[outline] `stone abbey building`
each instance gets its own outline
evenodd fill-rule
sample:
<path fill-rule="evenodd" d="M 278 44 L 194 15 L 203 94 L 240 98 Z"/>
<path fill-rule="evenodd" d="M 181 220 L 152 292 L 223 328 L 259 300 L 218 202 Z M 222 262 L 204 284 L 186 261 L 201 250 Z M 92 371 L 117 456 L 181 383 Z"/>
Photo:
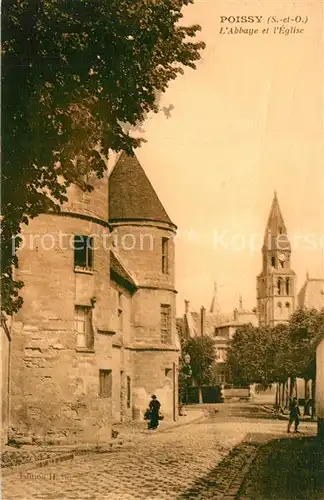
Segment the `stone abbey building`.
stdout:
<path fill-rule="evenodd" d="M 19 266 L 16 277 L 25 283 L 22 293 L 24 300 L 23 306 L 13 319 L 11 330 L 11 354 L 8 427 L 9 437 L 30 442 L 37 440 L 57 442 L 97 441 L 110 439 L 112 424 L 126 419 L 141 418 L 153 393 L 157 395 L 166 418 L 176 419 L 178 398 L 177 379 L 179 348 L 176 335 L 174 268 L 174 237 L 176 226 L 172 223 L 136 157 L 122 153 L 111 172 L 102 179 L 92 178 L 93 192 L 86 193 L 76 186 L 70 187 L 69 200 L 63 207 L 60 214 L 44 214 L 32 220 L 23 230 L 23 243 L 19 253 Z"/>

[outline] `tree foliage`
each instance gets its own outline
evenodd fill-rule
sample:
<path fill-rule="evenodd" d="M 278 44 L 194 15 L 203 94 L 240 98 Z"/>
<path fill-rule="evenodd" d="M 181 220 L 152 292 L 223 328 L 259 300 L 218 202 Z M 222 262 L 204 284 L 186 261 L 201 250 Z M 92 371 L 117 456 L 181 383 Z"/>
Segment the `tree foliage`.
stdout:
<path fill-rule="evenodd" d="M 231 343 L 228 353 L 227 362 L 231 368 L 232 381 L 236 384 L 260 383 L 267 385 L 272 382 L 274 376 L 275 356 L 275 346 L 273 342 L 273 337 L 271 329 L 266 327 L 257 328 L 250 324 L 238 328 Z"/>
<path fill-rule="evenodd" d="M 298 309 L 291 317 L 289 322 L 270 327 L 256 327 L 249 325 L 238 328 L 229 347 L 227 362 L 230 366 L 233 382 L 238 384 L 253 383 L 260 383 L 264 385 L 268 385 L 274 382 L 284 382 L 290 377 L 294 378 L 299 377 L 314 379 L 316 371 L 316 343 L 318 336 L 324 334 L 324 311 L 302 309 Z"/>
<path fill-rule="evenodd" d="M 290 356 L 290 373 L 295 376 L 300 376 L 309 379 L 315 379 L 316 373 L 316 350 L 317 340 L 319 336 L 323 335 L 324 331 L 324 310 L 318 311 L 315 309 L 298 309 L 292 316 L 289 323 L 289 333 L 291 349 Z"/>
<path fill-rule="evenodd" d="M 80 0 L 73 2 L 66 0 L 6 0 L 2 5 L 2 134 L 3 138 L 2 175 L 2 309 L 10 314 L 20 308 L 21 300 L 18 296 L 22 283 L 13 281 L 12 266 L 18 263 L 12 248 L 12 238 L 18 234 L 22 223 L 28 223 L 28 219 L 50 210 L 57 211 L 67 198 L 67 189 L 70 184 L 81 182 L 84 189 L 91 190 L 91 186 L 80 179 L 80 175 L 93 170 L 100 178 L 106 167 L 105 159 L 109 149 L 116 151 L 125 150 L 129 153 L 141 143 L 141 139 L 134 139 L 129 134 L 129 126 L 136 126 L 151 111 L 158 112 L 156 97 L 165 91 L 170 81 L 183 73 L 185 67 L 194 68 L 205 43 L 194 40 L 200 26 L 181 26 L 182 8 L 191 0 Z M 18 237 L 14 242 L 19 245 Z"/>
<path fill-rule="evenodd" d="M 215 361 L 215 347 L 214 340 L 206 336 L 189 339 L 184 346 L 186 351 L 190 356 L 191 360 L 190 362 L 193 379 L 197 382 L 199 386 L 210 383 L 213 375 L 212 368 Z"/>

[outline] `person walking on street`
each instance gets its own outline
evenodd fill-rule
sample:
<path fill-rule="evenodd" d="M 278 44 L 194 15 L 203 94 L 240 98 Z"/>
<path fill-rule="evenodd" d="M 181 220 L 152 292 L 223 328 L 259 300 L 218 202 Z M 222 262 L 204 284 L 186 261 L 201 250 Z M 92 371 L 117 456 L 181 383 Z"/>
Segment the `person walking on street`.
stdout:
<path fill-rule="evenodd" d="M 288 427 L 287 431 L 289 434 L 292 423 L 294 422 L 295 432 L 299 432 L 298 428 L 300 421 L 300 412 L 297 398 L 293 398 L 290 409 L 290 413 Z"/>
<path fill-rule="evenodd" d="M 161 405 L 159 401 L 157 399 L 156 395 L 152 395 L 152 398 L 149 405 L 150 415 L 150 421 L 147 428 L 153 430 L 157 428 L 159 424 L 159 413 Z"/>

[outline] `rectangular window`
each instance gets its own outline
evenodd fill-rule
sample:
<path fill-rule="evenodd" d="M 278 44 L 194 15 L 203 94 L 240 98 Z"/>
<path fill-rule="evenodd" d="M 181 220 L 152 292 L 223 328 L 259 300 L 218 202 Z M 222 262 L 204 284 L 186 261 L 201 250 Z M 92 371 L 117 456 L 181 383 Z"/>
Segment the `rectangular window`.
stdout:
<path fill-rule="evenodd" d="M 93 238 L 88 236 L 76 235 L 78 236 L 74 236 L 74 266 L 77 267 L 88 268 L 93 269 Z"/>
<path fill-rule="evenodd" d="M 161 342 L 167 344 L 171 343 L 171 306 L 162 304 L 161 307 Z"/>
<path fill-rule="evenodd" d="M 118 329 L 121 333 L 123 330 L 123 296 L 121 292 L 118 292 Z"/>
<path fill-rule="evenodd" d="M 167 274 L 168 272 L 168 238 L 163 237 L 162 240 L 162 273 Z"/>
<path fill-rule="evenodd" d="M 77 347 L 82 348 L 87 348 L 92 349 L 94 344 L 94 340 L 92 326 L 92 308 L 83 306 L 75 306 L 75 330 L 77 333 Z"/>
<path fill-rule="evenodd" d="M 99 369 L 99 396 L 104 398 L 108 398 L 112 396 L 112 370 L 101 369 L 100 371 Z"/>
<path fill-rule="evenodd" d="M 131 379 L 128 375 L 127 377 L 127 408 L 130 408 L 131 406 Z"/>
<path fill-rule="evenodd" d="M 218 348 L 217 349 L 217 358 L 219 362 L 225 362 L 226 358 L 226 349 L 222 347 Z"/>

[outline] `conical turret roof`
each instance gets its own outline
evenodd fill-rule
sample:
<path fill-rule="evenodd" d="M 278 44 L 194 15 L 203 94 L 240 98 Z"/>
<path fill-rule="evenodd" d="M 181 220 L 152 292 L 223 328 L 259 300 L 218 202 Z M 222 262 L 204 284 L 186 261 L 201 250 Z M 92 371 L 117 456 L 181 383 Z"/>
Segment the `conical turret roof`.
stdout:
<path fill-rule="evenodd" d="M 270 213 L 268 219 L 265 233 L 264 238 L 264 244 L 263 248 L 266 250 L 290 250 L 290 245 L 287 234 L 287 229 L 281 212 L 277 195 L 275 190 Z"/>
<path fill-rule="evenodd" d="M 109 219 L 110 223 L 122 221 L 149 221 L 160 222 L 176 227 L 170 219 L 147 176 L 139 162 L 135 154 L 131 156 L 124 152 L 120 156 L 109 178 Z"/>

